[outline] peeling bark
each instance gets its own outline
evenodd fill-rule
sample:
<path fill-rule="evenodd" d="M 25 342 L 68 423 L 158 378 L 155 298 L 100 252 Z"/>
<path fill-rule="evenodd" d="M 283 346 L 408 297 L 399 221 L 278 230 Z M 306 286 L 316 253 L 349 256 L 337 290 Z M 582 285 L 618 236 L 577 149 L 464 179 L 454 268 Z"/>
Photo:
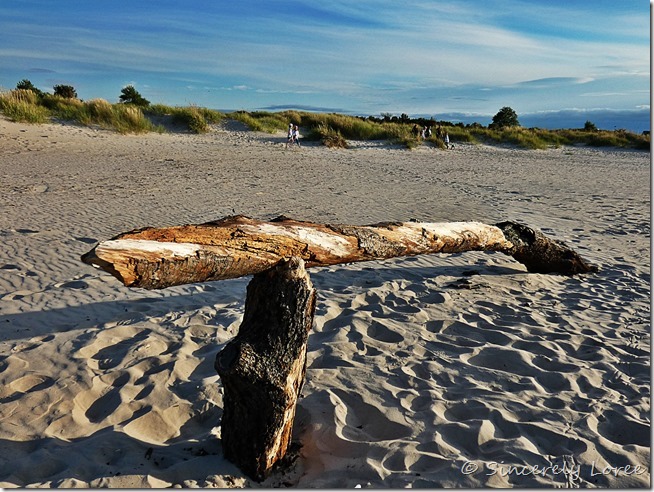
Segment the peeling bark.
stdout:
<path fill-rule="evenodd" d="M 281 259 L 296 256 L 304 260 L 307 267 L 322 266 L 422 254 L 474 251 L 510 251 L 515 247 L 498 227 L 477 222 L 428 223 L 411 222 L 387 223 L 363 226 L 318 224 L 283 218 L 267 223 L 241 216 L 235 216 L 204 224 L 161 228 L 145 228 L 121 234 L 107 241 L 103 241 L 82 257 L 82 261 L 102 268 L 118 278 L 127 286 L 155 289 L 190 283 L 227 279 L 259 273 L 277 264 Z"/>

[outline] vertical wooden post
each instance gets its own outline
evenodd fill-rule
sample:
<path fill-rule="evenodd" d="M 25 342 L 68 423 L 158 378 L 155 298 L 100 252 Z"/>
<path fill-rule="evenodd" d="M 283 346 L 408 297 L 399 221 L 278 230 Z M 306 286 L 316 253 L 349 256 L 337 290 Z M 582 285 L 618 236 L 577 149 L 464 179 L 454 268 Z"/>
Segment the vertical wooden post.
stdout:
<path fill-rule="evenodd" d="M 260 481 L 267 477 L 275 463 L 284 456 L 289 447 L 297 400 L 305 379 L 307 338 L 312 325 L 315 308 L 315 292 L 301 258 L 293 257 L 266 271 L 256 274 L 248 285 L 244 317 L 237 336 L 226 345 L 216 358 L 215 367 L 224 385 L 224 407 L 221 425 L 223 454 L 250 477 Z"/>

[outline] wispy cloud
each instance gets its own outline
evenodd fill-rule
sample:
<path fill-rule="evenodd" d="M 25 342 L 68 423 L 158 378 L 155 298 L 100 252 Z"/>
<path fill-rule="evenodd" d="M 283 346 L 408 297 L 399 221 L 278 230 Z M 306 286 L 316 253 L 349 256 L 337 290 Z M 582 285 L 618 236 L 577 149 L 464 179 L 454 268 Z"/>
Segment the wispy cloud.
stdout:
<path fill-rule="evenodd" d="M 618 108 L 641 106 L 649 101 L 649 10 L 630 1 L 617 6 L 604 0 L 590 2 L 511 0 L 452 0 L 447 2 L 378 0 L 315 2 L 311 0 L 297 0 L 291 4 L 246 0 L 239 2 L 162 2 L 155 7 L 135 1 L 127 17 L 122 4 L 82 2 L 74 15 L 47 0 L 7 0 L 0 3 L 0 85 L 10 86 L 30 73 L 38 84 L 49 83 L 54 73 L 78 86 L 83 97 L 110 97 L 101 91 L 116 95 L 124 80 L 136 80 L 148 99 L 167 98 L 164 102 L 175 104 L 190 100 L 216 107 L 270 108 L 291 102 L 299 107 L 342 108 L 372 114 L 384 111 L 478 112 L 485 114 L 509 104 L 524 112 L 569 107 L 580 100 L 592 107 L 602 100 Z"/>
<path fill-rule="evenodd" d="M 540 88 L 548 88 L 567 85 L 585 84 L 593 81 L 593 77 L 549 77 L 545 78 L 520 82 L 519 82 L 512 87 Z"/>

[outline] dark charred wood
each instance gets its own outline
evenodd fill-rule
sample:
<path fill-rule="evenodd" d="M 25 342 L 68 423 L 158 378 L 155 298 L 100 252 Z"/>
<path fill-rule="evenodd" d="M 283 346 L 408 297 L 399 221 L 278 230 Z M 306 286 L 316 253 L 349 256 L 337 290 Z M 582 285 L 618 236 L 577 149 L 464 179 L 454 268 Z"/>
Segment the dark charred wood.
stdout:
<path fill-rule="evenodd" d="M 541 232 L 524 225 L 509 221 L 496 224 L 503 232 L 507 240 L 514 245 L 504 252 L 510 255 L 520 262 L 524 264 L 529 272 L 546 274 L 555 273 L 567 275 L 583 274 L 597 271 L 598 267 L 587 262 L 577 253 L 561 241 L 549 239 Z"/>

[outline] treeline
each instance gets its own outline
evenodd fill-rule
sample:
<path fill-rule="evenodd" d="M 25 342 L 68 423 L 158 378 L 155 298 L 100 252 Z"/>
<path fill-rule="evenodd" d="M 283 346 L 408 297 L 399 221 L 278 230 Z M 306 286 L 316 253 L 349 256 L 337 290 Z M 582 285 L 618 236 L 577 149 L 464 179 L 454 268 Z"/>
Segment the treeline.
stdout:
<path fill-rule="evenodd" d="M 548 147 L 579 144 L 597 147 L 618 147 L 650 150 L 650 133 L 640 135 L 624 130 L 600 131 L 589 120 L 582 129 L 554 130 L 521 127 L 516 112 L 510 107 L 501 108 L 487 127 L 477 123 L 467 124 L 424 118 L 413 118 L 403 113 L 399 117 L 386 113 L 378 117 L 351 116 L 333 113 L 315 113 L 291 110 L 272 113 L 263 111 L 223 113 L 198 106 L 174 107 L 161 104 L 152 104 L 131 85 L 122 89 L 119 97 L 120 103 L 113 104 L 103 99 L 80 100 L 73 86 L 59 85 L 53 87 L 53 94 L 38 90 L 29 80 L 24 79 L 17 84 L 16 89 L 0 94 L 0 112 L 13 121 L 37 124 L 52 121 L 69 121 L 88 126 L 94 125 L 124 133 L 166 132 L 166 122 L 183 131 L 202 133 L 209 131 L 212 125 L 226 118 L 239 120 L 255 131 L 274 133 L 287 130 L 289 122 L 302 128 L 303 138 L 322 142 L 325 146 L 347 148 L 349 141 L 383 140 L 409 148 L 427 144 L 445 149 L 443 135 L 448 134 L 451 144 L 468 143 L 509 144 L 531 149 L 544 149 Z M 440 130 L 426 133 L 416 132 L 417 127 Z"/>

